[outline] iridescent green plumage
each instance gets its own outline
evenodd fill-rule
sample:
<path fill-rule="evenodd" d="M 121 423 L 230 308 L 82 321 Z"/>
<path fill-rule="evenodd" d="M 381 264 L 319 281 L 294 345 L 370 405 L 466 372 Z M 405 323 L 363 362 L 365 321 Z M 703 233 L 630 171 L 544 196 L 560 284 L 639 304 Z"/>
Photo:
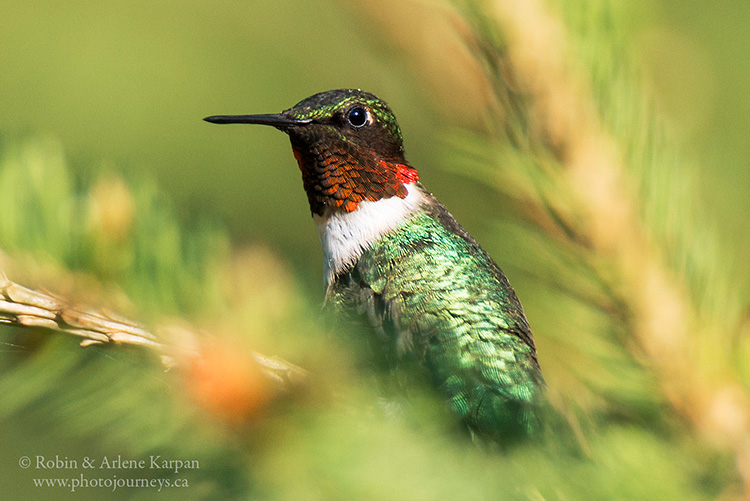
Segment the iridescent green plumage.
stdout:
<path fill-rule="evenodd" d="M 390 108 L 374 95 L 355 89 L 342 89 L 313 95 L 280 114 L 207 117 L 213 123 L 255 123 L 275 126 L 288 134 L 299 165 L 313 216 L 320 232 L 325 261 L 328 304 L 340 311 L 364 313 L 382 344 L 388 361 L 396 369 L 411 361 L 425 371 L 459 417 L 475 435 L 503 444 L 536 431 L 544 382 L 538 364 L 531 332 L 517 297 L 499 267 L 433 196 L 418 183 L 417 171 L 405 160 L 400 129 Z"/>
<path fill-rule="evenodd" d="M 329 289 L 328 300 L 336 308 L 345 311 L 365 310 L 369 320 L 389 346 L 392 362 L 397 365 L 402 357 L 414 358 L 428 369 L 435 384 L 450 400 L 450 406 L 470 428 L 480 436 L 502 442 L 535 431 L 538 426 L 538 408 L 544 383 L 536 357 L 532 336 L 520 303 L 502 272 L 488 255 L 456 222 L 440 203 L 430 196 L 430 203 L 405 222 L 398 230 L 385 236 L 372 245 L 349 271 L 338 276 Z"/>

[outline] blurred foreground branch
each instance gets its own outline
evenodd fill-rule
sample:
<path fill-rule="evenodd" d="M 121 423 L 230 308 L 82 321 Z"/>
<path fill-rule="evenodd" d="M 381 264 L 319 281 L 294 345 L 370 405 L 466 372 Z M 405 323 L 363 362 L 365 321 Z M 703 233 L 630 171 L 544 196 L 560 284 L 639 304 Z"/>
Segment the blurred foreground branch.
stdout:
<path fill-rule="evenodd" d="M 81 347 L 107 344 L 129 346 L 148 349 L 158 354 L 163 365 L 168 369 L 180 364 L 184 360 L 200 356 L 201 351 L 198 336 L 188 328 L 169 326 L 159 330 L 159 337 L 138 323 L 107 311 L 90 309 L 79 305 L 73 305 L 51 294 L 30 289 L 15 283 L 2 274 L 0 278 L 0 322 L 20 327 L 42 328 L 82 338 Z M 280 358 L 252 352 L 252 359 L 256 362 L 261 373 L 274 383 L 278 391 L 286 392 L 299 385 L 308 377 L 306 371 Z"/>
<path fill-rule="evenodd" d="M 692 200 L 678 190 L 688 175 L 683 161 L 676 161 L 659 119 L 640 95 L 641 90 L 630 63 L 611 21 L 616 17 L 616 7 L 604 5 L 587 13 L 601 18 L 599 23 L 587 19 L 589 30 L 577 35 L 565 24 L 563 4 L 555 8 L 542 1 L 505 0 L 478 9 L 472 2 L 460 3 L 469 23 L 465 39 L 484 67 L 500 111 L 496 117 L 501 158 L 533 158 L 522 181 L 513 183 L 507 174 L 501 186 L 537 215 L 548 215 L 543 228 L 561 226 L 550 241 L 582 258 L 605 286 L 600 292 L 621 311 L 610 317 L 610 330 L 619 334 L 618 342 L 655 375 L 662 398 L 705 444 L 733 453 L 746 495 L 750 496 L 750 402 L 728 348 L 742 312 L 730 302 L 709 302 L 695 298 L 735 297 L 739 292 L 723 289 L 724 275 L 731 273 L 720 255 L 712 255 L 703 222 L 693 210 Z M 512 143 L 515 153 L 501 146 Z M 708 283 L 713 287 L 701 295 Z"/>

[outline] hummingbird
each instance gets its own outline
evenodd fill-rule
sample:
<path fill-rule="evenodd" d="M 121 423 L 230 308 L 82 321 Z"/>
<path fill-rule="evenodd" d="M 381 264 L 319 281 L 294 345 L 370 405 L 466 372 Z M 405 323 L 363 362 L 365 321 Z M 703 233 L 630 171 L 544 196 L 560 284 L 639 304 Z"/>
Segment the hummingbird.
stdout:
<path fill-rule="evenodd" d="M 335 311 L 364 317 L 389 364 L 397 371 L 402 361 L 409 360 L 425 372 L 451 409 L 477 440 L 504 444 L 540 430 L 540 406 L 545 385 L 538 362 L 532 333 L 520 302 L 500 267 L 434 196 L 421 185 L 417 170 L 405 159 L 402 135 L 394 113 L 382 99 L 358 89 L 339 89 L 316 94 L 277 114 L 207 116 L 204 120 L 217 124 L 258 124 L 271 126 L 288 134 L 323 249 L 327 304 Z"/>

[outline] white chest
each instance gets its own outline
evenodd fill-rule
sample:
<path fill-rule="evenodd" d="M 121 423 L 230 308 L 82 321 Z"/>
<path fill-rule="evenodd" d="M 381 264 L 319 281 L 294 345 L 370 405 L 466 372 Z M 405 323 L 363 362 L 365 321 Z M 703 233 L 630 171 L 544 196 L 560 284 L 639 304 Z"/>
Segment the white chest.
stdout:
<path fill-rule="evenodd" d="M 314 215 L 314 219 L 317 225 L 324 255 L 324 270 L 326 283 L 328 286 L 336 275 L 354 263 L 369 246 L 386 234 L 394 230 L 419 209 L 425 198 L 421 190 L 414 184 L 405 185 L 409 194 L 404 198 L 393 197 L 373 202 L 369 201 L 362 201 L 356 210 L 348 213 L 333 213 L 322 216 Z"/>

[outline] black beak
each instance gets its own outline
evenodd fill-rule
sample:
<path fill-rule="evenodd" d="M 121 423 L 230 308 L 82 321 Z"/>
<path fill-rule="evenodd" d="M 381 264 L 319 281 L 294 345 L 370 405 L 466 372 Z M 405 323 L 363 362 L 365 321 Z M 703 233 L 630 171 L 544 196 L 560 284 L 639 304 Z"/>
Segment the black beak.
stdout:
<path fill-rule="evenodd" d="M 269 125 L 283 130 L 295 126 L 303 125 L 311 123 L 312 119 L 297 119 L 286 116 L 282 114 L 259 114 L 257 115 L 221 115 L 206 117 L 204 120 L 211 123 L 220 124 L 229 124 L 236 123 Z"/>

